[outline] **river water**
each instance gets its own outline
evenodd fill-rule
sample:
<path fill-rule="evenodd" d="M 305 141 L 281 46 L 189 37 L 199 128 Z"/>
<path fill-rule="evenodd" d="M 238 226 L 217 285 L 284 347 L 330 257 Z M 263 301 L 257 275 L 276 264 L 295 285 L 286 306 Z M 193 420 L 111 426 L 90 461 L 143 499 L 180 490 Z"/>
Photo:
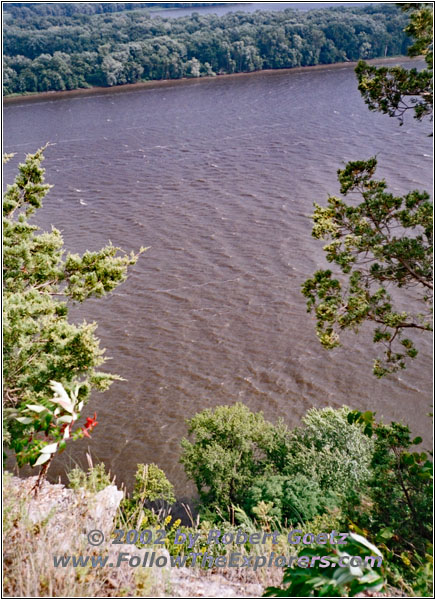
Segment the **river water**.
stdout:
<path fill-rule="evenodd" d="M 151 246 L 130 273 L 129 280 L 109 296 L 73 310 L 74 319 L 98 320 L 98 335 L 112 360 L 106 366 L 128 381 L 115 383 L 107 393 L 94 395 L 85 413 L 97 411 L 99 424 L 91 442 L 84 440 L 71 445 L 53 470 L 53 476 L 83 459 L 88 444 L 95 459 L 103 460 L 119 480 L 130 482 L 138 462 L 156 462 L 168 475 L 181 495 L 191 491 L 179 463 L 179 441 L 186 433 L 185 420 L 204 408 L 241 401 L 274 421 L 281 416 L 289 426 L 297 425 L 309 407 L 342 406 L 375 410 L 379 416 L 409 422 L 414 432 L 430 440 L 431 364 L 431 339 L 420 340 L 420 357 L 405 371 L 378 381 L 370 372 L 376 351 L 369 334 L 344 336 L 344 347 L 328 352 L 322 349 L 315 337 L 313 316 L 307 314 L 300 286 L 316 269 L 326 267 L 321 243 L 311 237 L 312 202 L 325 203 L 328 194 L 338 194 L 336 170 L 347 161 L 379 155 L 379 174 L 387 179 L 394 193 L 432 188 L 432 142 L 425 125 L 410 120 L 401 128 L 395 120 L 369 111 L 361 100 L 351 66 L 337 68 L 309 69 L 298 72 L 277 72 L 176 84 L 169 87 L 10 105 L 4 109 L 5 152 L 18 152 L 4 172 L 10 182 L 18 159 L 49 141 L 45 162 L 47 181 L 54 184 L 36 221 L 42 226 L 54 225 L 63 231 L 67 249 L 74 251 L 97 250 L 109 240 L 127 250 Z"/>
<path fill-rule="evenodd" d="M 293 3 L 281 2 L 241 2 L 236 4 L 232 3 L 224 4 L 217 6 L 198 6 L 186 8 L 156 10 L 150 11 L 150 16 L 157 16 L 167 18 L 177 18 L 190 15 L 194 13 L 202 14 L 216 14 L 220 16 L 224 15 L 230 12 L 237 12 L 276 11 L 280 11 L 289 9 L 306 11 L 311 10 L 318 10 L 335 6 L 352 7 L 361 4 L 365 5 L 371 3 L 363 2 L 302 2 Z"/>

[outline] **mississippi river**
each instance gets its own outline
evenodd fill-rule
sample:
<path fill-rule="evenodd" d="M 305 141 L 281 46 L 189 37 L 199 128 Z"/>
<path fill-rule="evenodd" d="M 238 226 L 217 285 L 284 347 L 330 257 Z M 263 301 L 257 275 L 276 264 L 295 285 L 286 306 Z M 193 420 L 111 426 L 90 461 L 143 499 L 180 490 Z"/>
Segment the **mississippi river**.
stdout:
<path fill-rule="evenodd" d="M 408 422 L 415 434 L 430 440 L 431 366 L 431 339 L 424 335 L 419 345 L 420 357 L 405 371 L 378 381 L 372 374 L 372 361 L 378 350 L 368 333 L 344 336 L 344 346 L 332 352 L 324 351 L 316 339 L 313 316 L 307 314 L 300 286 L 316 269 L 326 267 L 321 243 L 311 237 L 312 202 L 325 203 L 328 194 L 339 194 L 336 172 L 345 162 L 379 155 L 379 177 L 385 177 L 394 193 L 432 187 L 432 140 L 427 135 L 431 126 L 408 119 L 402 128 L 395 120 L 368 110 L 358 93 L 353 68 L 345 65 L 341 68 L 268 73 L 74 98 L 33 101 L 4 107 L 4 151 L 18 154 L 5 168 L 6 181 L 10 181 L 18 160 L 49 141 L 53 144 L 46 150 L 46 180 L 54 185 L 36 219 L 42 227 L 53 225 L 62 230 L 69 251 L 96 250 L 109 240 L 127 250 L 151 246 L 132 270 L 128 281 L 106 299 L 90 301 L 71 312 L 74 319 L 98 320 L 98 335 L 111 358 L 106 367 L 125 378 L 103 395 L 94 395 L 85 414 L 97 412 L 99 424 L 89 445 L 95 460 L 103 460 L 119 480 L 130 482 L 138 462 L 154 462 L 164 469 L 180 495 L 191 493 L 179 462 L 179 441 L 186 433 L 185 420 L 204 408 L 241 401 L 274 421 L 281 416 L 289 426 L 297 425 L 309 407 L 339 406 L 375 410 L 378 416 Z M 70 446 L 53 469 L 53 476 L 83 459 L 88 443 L 84 440 Z"/>

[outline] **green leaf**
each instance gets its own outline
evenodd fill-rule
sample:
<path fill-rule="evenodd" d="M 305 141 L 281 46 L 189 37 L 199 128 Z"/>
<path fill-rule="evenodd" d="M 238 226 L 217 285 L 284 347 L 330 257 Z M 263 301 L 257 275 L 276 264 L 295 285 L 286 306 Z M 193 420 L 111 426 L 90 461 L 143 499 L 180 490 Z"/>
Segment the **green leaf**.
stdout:
<path fill-rule="evenodd" d="M 394 532 L 391 527 L 386 527 L 380 531 L 377 537 L 381 539 L 386 541 L 392 538 L 394 534 Z"/>

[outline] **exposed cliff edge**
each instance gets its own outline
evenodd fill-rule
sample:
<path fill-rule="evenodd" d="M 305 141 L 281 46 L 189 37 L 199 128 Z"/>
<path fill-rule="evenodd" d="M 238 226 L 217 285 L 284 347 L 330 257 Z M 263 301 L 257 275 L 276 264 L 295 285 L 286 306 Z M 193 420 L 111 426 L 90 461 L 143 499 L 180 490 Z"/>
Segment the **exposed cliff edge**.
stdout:
<path fill-rule="evenodd" d="M 124 493 L 113 484 L 94 494 L 84 489 L 75 490 L 44 481 L 37 496 L 32 493 L 37 477 L 22 479 L 6 474 L 4 484 L 4 596 L 51 597 L 93 596 L 98 597 L 211 597 L 215 598 L 258 597 L 262 595 L 262 585 L 237 581 L 237 573 L 231 581 L 221 574 L 192 568 L 150 567 L 131 568 L 126 561 L 118 567 L 54 566 L 54 556 L 81 555 L 85 557 L 109 556 L 108 563 L 116 564 L 119 552 L 142 555 L 150 549 L 139 549 L 131 545 L 114 545 L 110 543 L 118 508 Z M 102 531 L 106 540 L 99 546 L 91 546 L 86 535 L 94 529 Z M 155 551 L 157 555 L 169 555 L 166 549 Z"/>

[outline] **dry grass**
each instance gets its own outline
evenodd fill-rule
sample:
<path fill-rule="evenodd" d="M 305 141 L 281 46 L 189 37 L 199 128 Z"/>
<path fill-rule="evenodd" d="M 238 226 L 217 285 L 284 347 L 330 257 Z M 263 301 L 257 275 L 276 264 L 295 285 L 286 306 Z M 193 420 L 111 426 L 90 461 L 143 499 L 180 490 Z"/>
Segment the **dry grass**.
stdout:
<path fill-rule="evenodd" d="M 255 571 L 251 568 L 224 568 L 202 569 L 198 567 L 170 568 L 133 568 L 124 562 L 121 567 L 54 567 L 53 555 L 109 555 L 109 562 L 116 564 L 118 552 L 140 555 L 150 549 L 126 545 L 114 545 L 107 543 L 97 548 L 88 545 L 85 534 L 102 522 L 102 515 L 92 521 L 91 516 L 96 504 L 95 493 L 82 489 L 72 490 L 60 485 L 44 483 L 36 499 L 30 494 L 35 478 L 20 480 L 7 474 L 4 483 L 4 578 L 3 589 L 4 597 L 149 597 L 260 597 L 265 586 L 280 585 L 284 570 L 277 567 L 263 567 Z M 277 545 L 272 545 L 270 540 L 265 543 L 252 546 L 249 553 L 268 556 L 272 551 L 277 555 L 290 553 L 284 536 Z M 219 548 L 218 554 L 228 555 L 232 552 L 248 553 L 243 545 L 230 544 Z M 110 533 L 114 526 L 114 513 L 104 526 L 106 541 L 110 542 Z M 209 528 L 205 523 L 195 523 L 193 528 L 198 532 L 203 531 L 203 541 Z M 239 527 L 249 533 L 260 529 L 248 521 Z M 204 551 L 207 547 L 197 547 L 194 551 Z"/>
<path fill-rule="evenodd" d="M 58 508 L 50 510 L 44 518 L 35 521 L 34 506 L 36 502 L 29 494 L 33 478 L 24 481 L 19 486 L 16 479 L 6 474 L 4 484 L 4 531 L 3 535 L 4 567 L 3 596 L 8 597 L 120 597 L 136 596 L 149 597 L 164 596 L 166 591 L 162 581 L 155 580 L 153 572 L 148 569 L 72 567 L 54 567 L 53 555 L 60 554 L 81 553 L 89 555 L 93 552 L 86 544 L 86 537 L 82 534 L 89 529 L 89 500 L 84 491 L 74 492 L 59 486 L 42 487 L 41 500 L 37 501 L 44 505 L 44 490 L 50 489 L 51 495 L 57 495 L 56 502 Z M 99 554 L 107 552 L 108 548 L 99 547 Z"/>

